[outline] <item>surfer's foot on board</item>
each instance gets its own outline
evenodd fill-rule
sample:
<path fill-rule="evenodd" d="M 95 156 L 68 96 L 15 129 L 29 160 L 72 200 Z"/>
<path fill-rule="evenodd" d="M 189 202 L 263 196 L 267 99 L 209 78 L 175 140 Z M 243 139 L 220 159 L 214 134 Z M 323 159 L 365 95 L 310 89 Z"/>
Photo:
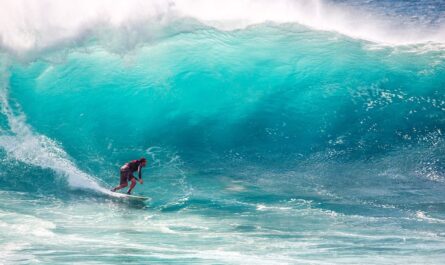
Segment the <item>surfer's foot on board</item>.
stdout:
<path fill-rule="evenodd" d="M 116 188 L 113 188 L 109 191 L 115 192 L 116 190 Z"/>

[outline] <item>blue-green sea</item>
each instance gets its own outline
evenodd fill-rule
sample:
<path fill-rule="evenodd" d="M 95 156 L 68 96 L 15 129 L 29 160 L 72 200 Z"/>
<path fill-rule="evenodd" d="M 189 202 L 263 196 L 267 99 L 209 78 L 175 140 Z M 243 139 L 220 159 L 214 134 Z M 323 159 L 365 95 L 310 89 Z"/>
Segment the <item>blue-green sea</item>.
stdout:
<path fill-rule="evenodd" d="M 445 3 L 441 1 L 338 0 L 324 1 L 132 1 L 22 1 L 0 3 L 0 264 L 444 264 L 445 253 Z M 119 168 L 127 162 L 145 156 L 149 162 L 142 172 L 144 183 L 136 185 L 133 194 L 151 197 L 146 203 L 113 197 L 109 190 L 119 183 Z"/>

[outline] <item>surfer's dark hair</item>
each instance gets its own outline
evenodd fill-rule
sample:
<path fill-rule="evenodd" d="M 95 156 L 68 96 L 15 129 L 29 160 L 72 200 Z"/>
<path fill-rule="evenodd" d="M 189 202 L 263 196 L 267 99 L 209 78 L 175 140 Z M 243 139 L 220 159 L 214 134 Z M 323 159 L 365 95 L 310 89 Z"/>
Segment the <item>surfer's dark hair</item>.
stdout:
<path fill-rule="evenodd" d="M 146 162 L 147 161 L 146 158 L 143 157 L 138 160 L 141 162 Z"/>

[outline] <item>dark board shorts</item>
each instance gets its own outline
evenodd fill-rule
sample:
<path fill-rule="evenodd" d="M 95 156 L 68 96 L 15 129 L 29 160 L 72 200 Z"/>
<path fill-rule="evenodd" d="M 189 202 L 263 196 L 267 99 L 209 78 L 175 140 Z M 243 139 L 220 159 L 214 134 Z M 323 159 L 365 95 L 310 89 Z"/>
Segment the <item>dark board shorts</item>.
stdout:
<path fill-rule="evenodd" d="M 132 178 L 135 178 L 132 174 L 131 170 L 126 168 L 120 170 L 120 184 L 126 184 L 129 180 L 130 182 Z"/>

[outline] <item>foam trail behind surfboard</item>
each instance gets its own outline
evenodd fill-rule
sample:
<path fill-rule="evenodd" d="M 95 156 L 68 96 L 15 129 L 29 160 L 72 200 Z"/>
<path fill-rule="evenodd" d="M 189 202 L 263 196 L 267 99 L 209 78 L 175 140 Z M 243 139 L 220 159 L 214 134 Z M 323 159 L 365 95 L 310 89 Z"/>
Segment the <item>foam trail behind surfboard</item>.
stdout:
<path fill-rule="evenodd" d="M 1 114 L 5 116 L 9 127 L 9 133 L 7 134 L 0 130 L 0 148 L 4 149 L 9 157 L 21 162 L 29 164 L 43 168 L 47 168 L 52 170 L 61 176 L 66 177 L 69 185 L 74 188 L 90 189 L 109 194 L 110 192 L 99 184 L 93 177 L 82 171 L 71 161 L 69 156 L 58 143 L 43 135 L 33 132 L 31 128 L 26 122 L 26 118 L 24 114 L 11 108 L 8 100 L 7 79 L 5 75 L 0 82 L 0 108 Z"/>

